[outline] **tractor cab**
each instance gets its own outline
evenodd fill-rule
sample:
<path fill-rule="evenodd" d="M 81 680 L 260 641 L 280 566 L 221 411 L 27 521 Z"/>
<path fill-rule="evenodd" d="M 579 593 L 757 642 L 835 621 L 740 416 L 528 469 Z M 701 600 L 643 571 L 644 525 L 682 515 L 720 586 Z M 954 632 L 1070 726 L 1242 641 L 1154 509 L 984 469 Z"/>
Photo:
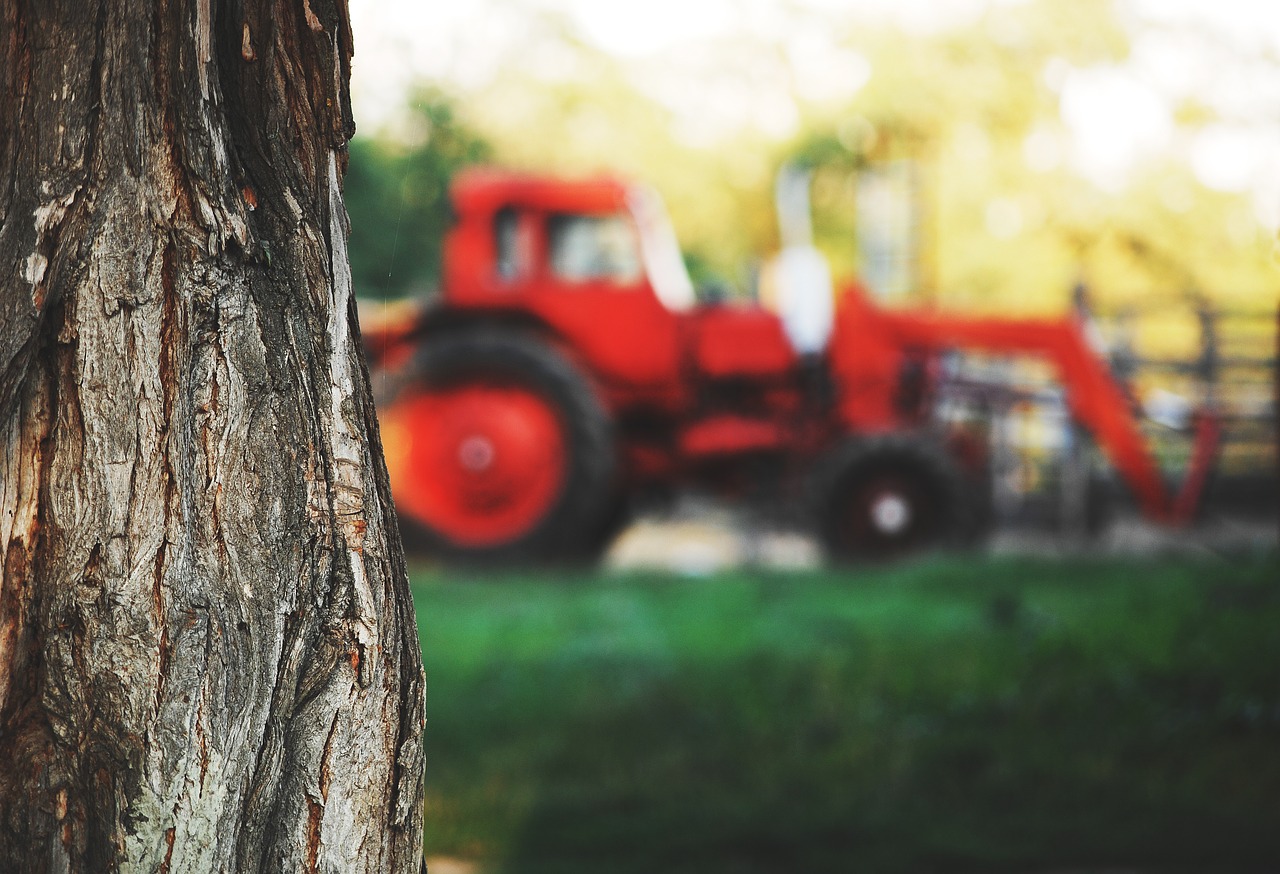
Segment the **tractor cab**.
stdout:
<path fill-rule="evenodd" d="M 656 191 L 606 178 L 570 181 L 490 170 L 474 170 L 460 176 L 453 186 L 453 204 L 457 221 L 446 242 L 446 296 L 452 304 L 479 304 L 492 294 L 510 300 L 522 294 L 545 290 L 575 293 L 594 291 L 630 291 L 651 296 L 673 313 L 691 309 L 695 296 L 669 219 Z"/>
<path fill-rule="evenodd" d="M 659 195 L 651 189 L 606 178 L 572 181 L 477 169 L 461 176 L 454 184 L 453 200 L 457 221 L 446 240 L 444 296 L 448 308 L 491 315 L 502 312 L 545 326 L 579 357 L 617 404 L 650 402 L 669 409 L 688 404 L 691 382 L 787 375 L 793 368 L 795 356 L 776 316 L 758 307 L 698 305 L 672 226 Z"/>

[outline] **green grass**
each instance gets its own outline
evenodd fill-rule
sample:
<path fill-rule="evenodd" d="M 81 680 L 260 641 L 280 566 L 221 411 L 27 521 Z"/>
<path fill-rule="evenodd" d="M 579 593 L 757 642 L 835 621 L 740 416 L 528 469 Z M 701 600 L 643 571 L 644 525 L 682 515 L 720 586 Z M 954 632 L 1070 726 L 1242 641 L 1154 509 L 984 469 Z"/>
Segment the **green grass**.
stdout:
<path fill-rule="evenodd" d="M 700 580 L 643 575 L 562 578 L 415 575 L 414 588 L 428 674 L 427 855 L 461 856 L 501 872 L 709 872 L 1033 870 L 1121 867 L 1149 870 L 1268 870 L 1280 865 L 1280 564 L 973 561 L 846 574 L 736 574 Z"/>

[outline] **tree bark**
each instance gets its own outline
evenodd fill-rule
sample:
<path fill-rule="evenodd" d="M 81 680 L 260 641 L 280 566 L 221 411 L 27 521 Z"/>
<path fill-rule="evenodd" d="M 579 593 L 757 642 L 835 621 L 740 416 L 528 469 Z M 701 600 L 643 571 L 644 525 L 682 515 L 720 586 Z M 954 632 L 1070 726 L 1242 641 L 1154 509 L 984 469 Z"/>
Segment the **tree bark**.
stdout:
<path fill-rule="evenodd" d="M 351 122 L 347 85 L 352 46 L 344 0 L 0 0 L 0 652 L 0 872 L 418 871 L 421 862 L 423 685 L 419 646 L 355 317 L 340 183 Z"/>

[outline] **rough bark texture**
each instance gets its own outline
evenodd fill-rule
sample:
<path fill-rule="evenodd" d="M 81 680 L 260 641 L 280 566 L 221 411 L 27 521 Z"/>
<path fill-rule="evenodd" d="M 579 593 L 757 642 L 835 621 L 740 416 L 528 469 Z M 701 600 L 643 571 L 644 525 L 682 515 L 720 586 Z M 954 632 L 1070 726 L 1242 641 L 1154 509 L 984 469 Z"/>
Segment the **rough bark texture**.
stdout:
<path fill-rule="evenodd" d="M 0 0 L 0 646 L 0 872 L 417 871 L 420 865 L 423 693 L 418 641 L 357 332 L 348 268 L 340 180 L 351 122 L 346 86 L 352 47 L 344 0 Z"/>

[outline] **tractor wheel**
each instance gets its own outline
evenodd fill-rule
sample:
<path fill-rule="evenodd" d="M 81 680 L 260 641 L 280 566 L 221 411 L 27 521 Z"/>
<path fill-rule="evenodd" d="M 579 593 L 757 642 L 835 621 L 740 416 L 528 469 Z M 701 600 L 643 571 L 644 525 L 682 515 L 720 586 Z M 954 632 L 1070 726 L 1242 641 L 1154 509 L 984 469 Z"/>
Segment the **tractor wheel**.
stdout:
<path fill-rule="evenodd" d="M 818 534 L 832 559 L 841 562 L 876 562 L 887 561 L 937 549 L 958 548 L 971 544 L 980 535 L 973 515 L 981 508 L 966 496 L 978 486 L 969 484 L 964 474 L 942 445 L 919 435 L 891 434 L 849 440 L 835 449 L 815 471 Z"/>
<path fill-rule="evenodd" d="M 452 336 L 429 337 L 380 418 L 389 474 L 406 544 L 447 560 L 499 564 L 582 560 L 613 495 L 616 450 L 610 421 L 586 379 L 566 358 L 532 335 L 494 329 L 472 329 Z"/>

